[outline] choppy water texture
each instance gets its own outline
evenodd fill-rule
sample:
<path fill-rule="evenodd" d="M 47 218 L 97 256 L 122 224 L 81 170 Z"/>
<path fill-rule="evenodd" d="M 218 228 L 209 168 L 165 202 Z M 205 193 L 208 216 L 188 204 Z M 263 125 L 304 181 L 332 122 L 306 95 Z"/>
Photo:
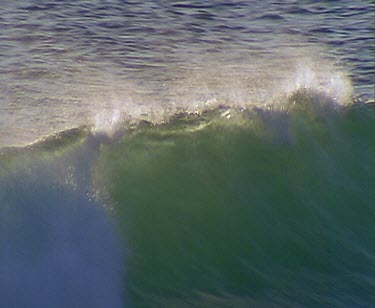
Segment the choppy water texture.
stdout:
<path fill-rule="evenodd" d="M 331 71 L 342 67 L 353 83 L 356 96 L 365 100 L 374 99 L 374 4 L 370 1 L 160 1 L 17 1 L 4 2 L 0 9 L 0 56 L 0 89 L 1 93 L 0 144 L 5 145 L 23 144 L 50 133 L 79 125 L 95 123 L 98 113 L 102 112 L 101 118 L 111 117 L 114 109 L 136 119 L 147 116 L 154 120 L 164 116 L 166 110 L 173 111 L 180 108 L 195 108 L 216 99 L 226 100 L 233 104 L 245 104 L 268 101 L 273 95 L 284 91 L 284 82 L 290 78 L 294 83 L 298 69 L 311 68 L 314 74 L 319 74 L 318 83 L 331 79 Z"/>
<path fill-rule="evenodd" d="M 369 307 L 375 306 L 375 180 L 374 31 L 375 5 L 370 1 L 165 1 L 17 1 L 0 5 L 0 303 L 6 307 Z"/>

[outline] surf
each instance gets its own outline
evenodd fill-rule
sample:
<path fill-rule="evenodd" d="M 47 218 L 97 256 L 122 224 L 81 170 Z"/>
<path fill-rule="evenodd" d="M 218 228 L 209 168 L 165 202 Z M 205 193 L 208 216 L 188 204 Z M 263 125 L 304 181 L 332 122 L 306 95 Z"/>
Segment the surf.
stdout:
<path fill-rule="evenodd" d="M 375 142 L 372 130 L 375 116 L 372 104 L 338 104 L 336 98 L 305 86 L 295 91 L 279 104 L 253 105 L 247 107 L 222 105 L 199 111 L 183 111 L 170 116 L 166 122 L 137 121 L 117 123 L 115 131 L 110 121 L 108 133 L 103 127 L 83 127 L 52 136 L 25 148 L 9 148 L 0 154 L 1 178 L 2 228 L 7 237 L 2 237 L 2 271 L 2 297 L 10 302 L 60 303 L 49 295 L 64 287 L 68 296 L 61 303 L 95 304 L 94 299 L 81 296 L 99 288 L 104 298 L 114 306 L 133 305 L 191 305 L 202 306 L 295 305 L 312 306 L 319 303 L 365 305 L 372 301 L 368 291 L 374 286 L 373 271 L 370 266 L 375 257 L 371 242 L 374 194 L 372 190 Z M 65 273 L 60 272 L 60 261 L 72 260 Z M 27 291 L 23 297 L 15 297 L 13 290 L 21 287 Z M 98 278 L 82 284 L 80 275 Z M 337 298 L 337 288 L 344 290 L 346 295 Z M 49 287 L 37 292 L 48 281 Z M 52 279 L 53 272 L 60 279 Z"/>
<path fill-rule="evenodd" d="M 266 305 L 313 306 L 323 301 L 332 305 L 366 305 L 372 301 L 368 291 L 374 286 L 373 271 L 370 265 L 374 257 L 371 242 L 374 194 L 368 184 L 375 180 L 371 171 L 374 164 L 374 136 L 370 133 L 374 118 L 373 107 L 361 105 L 335 109 L 323 104 L 310 106 L 321 97 L 308 98 L 300 93 L 291 99 L 292 108 L 285 112 L 274 110 L 241 110 L 219 109 L 206 114 L 182 116 L 165 125 L 145 127 L 125 136 L 113 147 L 104 146 L 102 155 L 98 162 L 98 185 L 107 187 L 116 205 L 118 220 L 134 255 L 129 261 L 130 292 L 138 305 L 195 305 L 201 307 L 213 305 L 232 306 Z M 346 295 L 337 297 L 337 288 L 344 290 Z M 350 273 L 354 279 L 343 279 Z M 307 284 L 308 288 L 303 291 L 301 286 Z"/>

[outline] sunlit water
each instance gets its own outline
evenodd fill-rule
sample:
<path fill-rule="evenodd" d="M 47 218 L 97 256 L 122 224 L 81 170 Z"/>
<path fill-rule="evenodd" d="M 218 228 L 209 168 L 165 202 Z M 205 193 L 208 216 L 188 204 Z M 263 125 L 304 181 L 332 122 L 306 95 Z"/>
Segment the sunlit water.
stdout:
<path fill-rule="evenodd" d="M 16 1 L 3 2 L 0 8 L 0 145 L 21 145 L 53 132 L 85 124 L 91 125 L 113 113 L 121 117 L 146 118 L 156 121 L 179 109 L 203 109 L 216 99 L 227 104 L 248 104 L 267 101 L 284 90 L 285 79 L 295 79 L 297 69 L 313 66 L 325 80 L 330 80 L 332 71 L 343 71 L 354 87 L 353 97 L 365 100 L 374 99 L 374 4 L 369 1 L 209 1 L 62 1 Z"/>
<path fill-rule="evenodd" d="M 2 2 L 0 15 L 0 307 L 361 307 L 372 307 L 375 302 L 375 223 L 375 175 L 374 42 L 374 4 L 369 1 L 23 1 Z"/>

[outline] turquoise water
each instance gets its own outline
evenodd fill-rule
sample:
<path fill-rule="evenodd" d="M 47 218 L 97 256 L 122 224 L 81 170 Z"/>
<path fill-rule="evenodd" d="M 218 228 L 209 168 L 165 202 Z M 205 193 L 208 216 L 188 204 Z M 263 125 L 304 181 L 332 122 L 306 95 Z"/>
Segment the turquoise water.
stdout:
<path fill-rule="evenodd" d="M 0 9 L 0 209 L 0 307 L 371 307 L 375 305 L 375 140 L 373 3 L 369 1 L 261 1 L 173 1 L 156 3 L 149 1 L 35 1 L 31 3 L 19 0 L 2 5 Z"/>

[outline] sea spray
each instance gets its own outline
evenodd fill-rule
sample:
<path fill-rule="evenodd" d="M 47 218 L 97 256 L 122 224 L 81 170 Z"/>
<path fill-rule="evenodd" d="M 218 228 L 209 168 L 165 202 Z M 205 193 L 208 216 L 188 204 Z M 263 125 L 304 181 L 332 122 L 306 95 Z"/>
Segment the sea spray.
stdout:
<path fill-rule="evenodd" d="M 346 105 L 351 103 L 353 99 L 353 89 L 350 80 L 344 71 L 334 66 L 330 63 L 326 61 L 315 62 L 310 59 L 305 59 L 296 63 L 294 71 L 291 71 L 287 77 L 282 89 L 288 96 L 300 90 L 310 91 L 315 92 L 330 98 L 335 104 L 342 105 Z"/>
<path fill-rule="evenodd" d="M 97 154 L 99 141 L 94 141 L 94 136 L 88 136 L 87 141 L 79 144 L 65 144 L 65 150 L 61 151 L 61 145 L 56 144 L 58 151 L 54 152 L 50 147 L 44 148 L 28 149 L 29 156 L 23 152 L 16 154 L 10 166 L 3 155 L 0 164 L 2 172 L 0 179 L 0 290 L 1 306 L 8 307 L 123 307 L 128 303 L 124 290 L 124 248 L 121 244 L 111 212 L 111 202 L 92 188 L 90 170 Z"/>

